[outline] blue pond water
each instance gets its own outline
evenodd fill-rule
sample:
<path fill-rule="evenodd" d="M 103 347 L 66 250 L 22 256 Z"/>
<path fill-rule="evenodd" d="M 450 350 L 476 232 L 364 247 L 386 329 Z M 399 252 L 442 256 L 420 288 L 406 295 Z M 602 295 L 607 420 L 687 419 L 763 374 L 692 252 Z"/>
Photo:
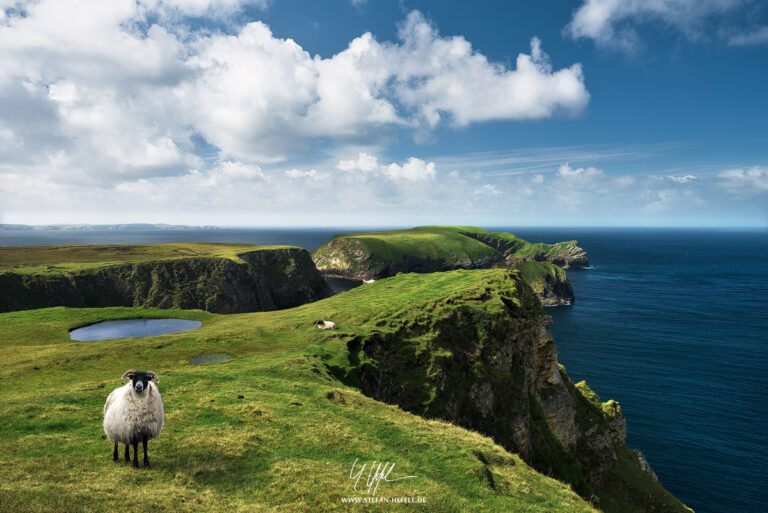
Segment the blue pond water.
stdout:
<path fill-rule="evenodd" d="M 155 336 L 191 330 L 199 327 L 203 324 L 199 321 L 178 319 L 133 319 L 129 320 L 106 321 L 86 326 L 70 331 L 70 339 L 78 341 L 91 341 L 120 338 Z"/>
<path fill-rule="evenodd" d="M 552 329 L 561 359 L 573 380 L 585 379 L 603 400 L 619 399 L 628 421 L 628 445 L 645 453 L 664 486 L 699 513 L 764 512 L 768 503 L 768 488 L 765 484 L 768 456 L 768 255 L 768 230 L 597 229 L 591 228 L 556 229 L 488 227 L 517 234 L 527 240 L 549 242 L 577 239 L 586 250 L 595 269 L 567 271 L 577 297 L 573 306 L 548 309 L 554 320 Z M 238 229 L 213 231 L 105 232 L 0 232 L 0 245 L 84 243 L 139 243 L 189 241 L 207 241 L 297 245 L 311 250 L 337 233 L 364 230 L 347 228 L 316 230 Z"/>

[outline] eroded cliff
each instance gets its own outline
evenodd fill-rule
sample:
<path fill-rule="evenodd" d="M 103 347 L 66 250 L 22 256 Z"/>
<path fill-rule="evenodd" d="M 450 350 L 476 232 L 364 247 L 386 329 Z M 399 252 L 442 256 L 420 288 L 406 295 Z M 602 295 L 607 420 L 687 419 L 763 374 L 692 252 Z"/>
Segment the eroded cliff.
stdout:
<path fill-rule="evenodd" d="M 283 247 L 272 249 L 262 249 L 240 253 L 237 260 L 223 257 L 197 257 L 92 266 L 83 269 L 53 273 L 0 272 L 0 312 L 56 306 L 85 307 L 128 306 L 147 306 L 163 308 L 200 309 L 217 313 L 235 313 L 272 310 L 293 307 L 328 296 L 331 292 L 305 249 Z"/>
<path fill-rule="evenodd" d="M 343 382 L 360 388 L 366 395 L 427 417 L 444 419 L 493 437 L 500 444 L 516 452 L 539 471 L 571 484 L 578 493 L 610 512 L 678 512 L 690 511 L 659 484 L 646 460 L 625 445 L 626 422 L 617 401 L 602 403 L 584 383 L 574 385 L 557 361 L 557 352 L 549 328 L 550 321 L 533 291 L 515 270 L 475 271 L 477 286 L 447 294 L 439 300 L 410 303 L 407 309 L 382 313 L 369 321 L 377 327 L 368 334 L 337 334 L 347 343 L 346 359 L 328 359 L 328 369 Z"/>

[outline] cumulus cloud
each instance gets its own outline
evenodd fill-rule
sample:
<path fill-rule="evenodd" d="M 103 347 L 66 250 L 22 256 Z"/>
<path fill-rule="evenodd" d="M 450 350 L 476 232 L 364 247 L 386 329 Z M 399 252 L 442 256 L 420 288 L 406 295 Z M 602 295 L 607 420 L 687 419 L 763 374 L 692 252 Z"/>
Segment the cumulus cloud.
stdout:
<path fill-rule="evenodd" d="M 642 43 L 636 29 L 641 23 L 658 22 L 674 28 L 690 39 L 697 39 L 703 36 L 702 24 L 706 20 L 731 11 L 744 5 L 743 0 L 584 0 L 580 7 L 575 11 L 572 19 L 564 31 L 574 39 L 586 38 L 591 39 L 604 48 L 630 52 L 636 51 Z"/>
<path fill-rule="evenodd" d="M 338 161 L 337 168 L 343 171 L 357 171 L 370 174 L 375 174 L 387 177 L 395 182 L 422 182 L 433 180 L 436 176 L 436 166 L 434 162 L 427 162 L 416 157 L 411 157 L 401 165 L 395 162 L 388 164 L 379 165 L 378 158 L 364 152 L 359 152 L 357 159 L 344 160 Z"/>
<path fill-rule="evenodd" d="M 762 166 L 755 166 L 747 169 L 739 168 L 728 169 L 719 173 L 718 177 L 722 179 L 725 186 L 734 189 L 752 189 L 758 191 L 768 191 L 768 167 Z"/>
<path fill-rule="evenodd" d="M 428 130 L 443 122 L 459 126 L 490 120 L 545 118 L 561 113 L 572 114 L 580 112 L 589 101 L 580 64 L 554 71 L 537 38 L 532 39 L 530 54 L 520 53 L 514 70 L 490 61 L 461 36 L 443 37 L 419 12 L 414 11 L 399 25 L 399 43 L 379 43 L 370 32 L 350 41 L 346 49 L 329 58 L 309 55 L 295 40 L 276 38 L 267 26 L 259 22 L 248 24 L 236 35 L 216 35 L 198 40 L 189 63 L 196 71 L 197 79 L 182 84 L 181 93 L 186 102 L 199 107 L 188 112 L 188 119 L 213 144 L 229 155 L 260 160 L 277 157 L 318 136 L 362 142 L 381 139 L 394 127 L 409 127 L 419 130 Z"/>
<path fill-rule="evenodd" d="M 119 184 L 151 185 L 176 176 L 187 184 L 223 183 L 236 164 L 267 167 L 320 145 L 373 148 L 389 141 L 399 131 L 420 135 L 440 125 L 462 126 L 494 119 L 517 120 L 578 113 L 590 100 L 579 63 L 559 70 L 552 67 L 537 38 L 528 53 L 520 53 L 514 67 L 490 61 L 462 36 L 445 37 L 418 12 L 411 12 L 400 25 L 396 42 L 380 42 L 369 32 L 354 39 L 339 53 L 329 56 L 310 55 L 297 41 L 275 36 L 265 23 L 255 22 L 239 26 L 233 16 L 218 29 L 186 23 L 185 17 L 234 14 L 245 5 L 267 7 L 267 0 L 18 0 L 0 0 L 0 181 L 19 183 L 19 174 L 62 186 L 61 193 L 72 194 L 70 186 L 109 188 Z M 415 158 L 381 165 L 372 155 L 362 154 L 349 167 L 391 182 L 426 183 L 436 178 L 435 164 Z"/>
<path fill-rule="evenodd" d="M 679 176 L 667 176 L 667 178 L 677 183 L 684 184 L 696 179 L 697 179 L 697 176 L 688 174 L 689 175 Z"/>
<path fill-rule="evenodd" d="M 590 166 L 586 168 L 572 168 L 568 163 L 564 163 L 557 169 L 557 176 L 569 181 L 576 182 L 589 182 L 601 177 L 604 176 L 604 172 L 597 168 Z"/>

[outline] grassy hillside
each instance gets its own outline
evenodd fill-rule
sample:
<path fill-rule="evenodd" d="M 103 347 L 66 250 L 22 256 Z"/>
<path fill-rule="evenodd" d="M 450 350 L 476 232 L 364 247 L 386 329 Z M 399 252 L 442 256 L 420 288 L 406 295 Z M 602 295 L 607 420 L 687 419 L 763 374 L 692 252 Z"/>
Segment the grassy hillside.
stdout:
<path fill-rule="evenodd" d="M 530 243 L 509 233 L 487 231 L 481 228 L 466 226 L 425 226 L 409 229 L 359 233 L 338 235 L 313 251 L 312 256 L 319 271 L 327 277 L 361 280 L 383 278 L 402 272 L 434 272 L 455 269 L 472 269 L 496 267 L 520 268 L 524 277 L 546 305 L 569 304 L 574 298 L 573 291 L 561 266 L 583 266 L 588 264 L 586 254 L 573 240 L 554 244 Z"/>
<path fill-rule="evenodd" d="M 554 244 L 531 243 L 506 232 L 490 232 L 478 227 L 464 226 L 426 226 L 407 229 L 335 235 L 333 239 L 313 252 L 315 260 L 334 255 L 332 241 L 351 240 L 360 241 L 376 264 L 394 264 L 412 259 L 436 260 L 445 262 L 462 261 L 474 262 L 496 257 L 500 260 L 548 260 L 566 256 L 569 248 L 576 245 L 577 241 L 567 241 Z"/>
<path fill-rule="evenodd" d="M 28 274 L 60 274 L 64 272 L 73 272 L 116 264 L 160 261 L 193 258 L 226 258 L 242 263 L 238 255 L 247 252 L 268 249 L 286 248 L 289 246 L 258 246 L 243 244 L 213 243 L 165 243 L 161 244 L 121 245 L 86 245 L 22 246 L 0 247 L 0 272 L 7 271 Z"/>
<path fill-rule="evenodd" d="M 333 318 L 346 333 L 369 332 L 386 316 L 395 315 L 414 301 L 425 304 L 448 293 L 463 293 L 500 283 L 500 271 L 481 271 L 481 275 L 466 272 L 400 277 L 291 310 L 223 316 L 197 311 L 166 311 L 136 308 L 74 309 L 58 308 L 0 314 L 0 349 L 5 354 L 1 374 L 0 414 L 5 421 L 0 425 L 0 511 L 34 512 L 115 511 L 126 507 L 126 495 L 130 495 L 130 508 L 157 511 L 347 511 L 340 497 L 369 497 L 365 492 L 355 492 L 349 476 L 353 462 L 389 461 L 397 465 L 390 478 L 416 474 L 417 478 L 380 484 L 376 497 L 425 497 L 427 503 L 404 506 L 415 511 L 587 512 L 594 511 L 563 483 L 536 473 L 519 458 L 480 435 L 443 422 L 425 420 L 369 398 L 333 379 L 313 352 L 339 349 L 339 333 L 318 331 L 312 323 L 319 318 Z M 110 390 L 120 385 L 119 377 L 127 368 L 148 369 L 158 372 L 168 420 L 160 439 L 149 446 L 153 469 L 141 470 L 111 462 L 111 446 L 101 431 L 101 409 Z M 93 342 L 70 342 L 67 330 L 105 319 L 172 316 L 203 321 L 199 330 L 165 336 Z M 232 361 L 193 367 L 188 359 L 213 352 L 230 354 Z M 392 505 L 367 505 L 366 511 L 391 511 Z"/>

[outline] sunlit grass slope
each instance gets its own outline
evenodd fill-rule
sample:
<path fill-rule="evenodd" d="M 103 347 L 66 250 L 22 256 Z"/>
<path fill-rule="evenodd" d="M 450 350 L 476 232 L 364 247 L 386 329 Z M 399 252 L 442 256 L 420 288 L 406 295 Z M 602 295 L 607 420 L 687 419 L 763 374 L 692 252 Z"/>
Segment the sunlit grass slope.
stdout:
<path fill-rule="evenodd" d="M 532 243 L 519 238 L 512 234 L 503 232 L 490 232 L 478 227 L 466 226 L 425 226 L 407 229 L 346 234 L 337 235 L 331 240 L 344 239 L 355 239 L 363 242 L 376 259 L 382 262 L 396 263 L 408 258 L 416 258 L 449 261 L 471 260 L 476 261 L 497 255 L 500 244 L 515 258 L 524 259 L 539 253 L 546 253 L 553 256 L 565 254 L 567 247 L 577 241 L 567 241 L 554 244 Z M 313 252 L 313 256 L 322 256 L 326 248 L 322 246 Z M 494 245 L 489 245 L 486 241 L 492 241 Z"/>
<path fill-rule="evenodd" d="M 315 353 L 346 350 L 343 337 L 385 328 L 386 318 L 401 315 L 431 315 L 428 305 L 446 296 L 477 295 L 495 287 L 509 289 L 508 270 L 482 270 L 420 275 L 402 275 L 290 310 L 222 316 L 202 312 L 122 308 L 88 309 L 57 308 L 0 314 L 0 346 L 4 364 L 0 369 L 0 511 L 29 512 L 198 511 L 205 512 L 394 510 L 464 512 L 581 512 L 594 511 L 564 484 L 532 471 L 520 458 L 480 435 L 440 421 L 429 421 L 375 401 L 335 381 Z M 111 446 L 101 431 L 101 412 L 106 395 L 120 383 L 119 376 L 129 368 L 153 370 L 160 374 L 167 424 L 159 440 L 150 444 L 151 470 L 138 470 L 111 461 Z M 194 331 L 155 337 L 76 343 L 67 336 L 70 329 L 105 319 L 170 316 L 201 320 L 204 326 Z M 390 478 L 415 474 L 418 478 L 379 484 L 377 497 L 426 497 L 426 504 L 342 505 L 341 497 L 367 497 L 365 491 L 354 492 L 349 474 L 356 457 L 360 462 L 387 461 L 397 465 Z M 228 362 L 193 366 L 188 359 L 207 353 L 225 353 L 233 357 Z M 316 329 L 315 320 L 332 318 L 340 328 L 335 333 Z"/>
<path fill-rule="evenodd" d="M 258 246 L 243 244 L 189 242 L 191 243 L 173 243 L 132 245 L 64 245 L 0 247 L 0 272 L 11 271 L 16 273 L 55 274 L 77 271 L 116 264 L 146 262 L 192 258 L 226 258 L 242 263 L 238 255 L 247 252 L 268 249 L 281 249 L 289 246 Z"/>

